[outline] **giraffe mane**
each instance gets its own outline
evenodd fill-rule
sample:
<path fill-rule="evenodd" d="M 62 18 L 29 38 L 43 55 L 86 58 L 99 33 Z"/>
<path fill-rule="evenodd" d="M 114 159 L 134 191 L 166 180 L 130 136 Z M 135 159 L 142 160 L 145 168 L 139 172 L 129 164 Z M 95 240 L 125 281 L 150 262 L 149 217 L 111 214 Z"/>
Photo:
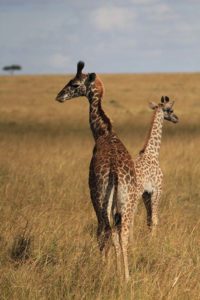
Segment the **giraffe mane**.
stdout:
<path fill-rule="evenodd" d="M 101 104 L 105 91 L 104 85 L 102 81 L 99 77 L 98 74 L 95 79 L 95 81 L 94 86 L 98 93 L 98 99 L 99 97 L 98 106 L 99 115 L 101 116 L 102 122 L 103 120 L 102 126 L 104 122 L 105 125 L 106 123 L 107 129 L 110 133 L 112 130 L 112 124 L 109 118 L 104 111 L 102 107 L 102 102 Z"/>
<path fill-rule="evenodd" d="M 103 98 L 105 93 L 105 88 L 103 83 L 99 76 L 97 74 L 95 81 L 95 86 L 98 90 L 100 97 Z"/>
<path fill-rule="evenodd" d="M 143 154 L 144 153 L 146 148 L 151 135 L 152 128 L 154 123 L 157 111 L 159 108 L 159 107 L 155 109 L 153 113 L 153 115 L 151 121 L 150 128 L 147 135 L 143 148 L 139 151 L 139 154 Z"/>

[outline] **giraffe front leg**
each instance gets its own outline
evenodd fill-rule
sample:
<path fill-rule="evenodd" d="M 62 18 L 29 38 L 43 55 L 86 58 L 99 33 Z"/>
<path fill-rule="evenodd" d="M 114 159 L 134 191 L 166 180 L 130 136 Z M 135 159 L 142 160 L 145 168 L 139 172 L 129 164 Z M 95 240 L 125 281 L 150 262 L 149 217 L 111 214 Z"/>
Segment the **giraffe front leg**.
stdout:
<path fill-rule="evenodd" d="M 152 206 L 152 235 L 154 236 L 156 233 L 156 231 L 158 223 L 158 208 L 160 200 L 161 194 L 161 188 L 157 189 L 157 190 L 153 192 L 151 200 Z"/>
<path fill-rule="evenodd" d="M 146 191 L 142 194 L 143 202 L 144 202 L 147 214 L 147 225 L 150 230 L 151 230 L 152 226 L 152 201 L 151 196 L 152 198 L 152 193 L 150 193 Z"/>

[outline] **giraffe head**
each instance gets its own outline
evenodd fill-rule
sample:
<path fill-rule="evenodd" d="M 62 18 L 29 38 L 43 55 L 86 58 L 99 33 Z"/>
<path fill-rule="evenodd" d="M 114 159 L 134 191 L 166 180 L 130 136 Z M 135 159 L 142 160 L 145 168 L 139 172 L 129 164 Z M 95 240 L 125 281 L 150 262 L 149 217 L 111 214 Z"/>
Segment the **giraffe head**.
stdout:
<path fill-rule="evenodd" d="M 157 104 L 153 102 L 150 103 L 150 108 L 154 109 L 152 110 L 162 109 L 164 115 L 164 119 L 170 121 L 174 123 L 177 123 L 179 119 L 178 118 L 174 113 L 173 109 L 172 108 L 175 102 L 176 101 L 170 101 L 169 97 L 167 96 L 162 96 L 161 98 L 161 102 L 158 104 Z"/>
<path fill-rule="evenodd" d="M 84 62 L 80 61 L 77 64 L 77 72 L 74 78 L 71 79 L 58 94 L 56 98 L 56 100 L 60 102 L 64 102 L 66 100 L 70 100 L 70 99 L 82 96 L 86 96 L 88 92 L 93 84 L 96 78 L 96 74 L 94 73 L 90 73 L 86 74 L 82 73 L 82 71 L 84 67 Z"/>

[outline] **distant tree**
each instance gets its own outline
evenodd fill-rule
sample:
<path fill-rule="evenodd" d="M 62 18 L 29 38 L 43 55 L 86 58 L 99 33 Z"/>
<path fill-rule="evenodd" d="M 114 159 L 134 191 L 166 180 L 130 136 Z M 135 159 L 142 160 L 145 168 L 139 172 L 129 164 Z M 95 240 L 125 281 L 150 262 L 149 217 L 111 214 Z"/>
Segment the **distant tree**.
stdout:
<path fill-rule="evenodd" d="M 6 71 L 10 72 L 11 75 L 12 73 L 13 75 L 14 71 L 19 71 L 23 68 L 19 65 L 17 65 L 13 64 L 13 65 L 3 67 L 3 70 Z"/>

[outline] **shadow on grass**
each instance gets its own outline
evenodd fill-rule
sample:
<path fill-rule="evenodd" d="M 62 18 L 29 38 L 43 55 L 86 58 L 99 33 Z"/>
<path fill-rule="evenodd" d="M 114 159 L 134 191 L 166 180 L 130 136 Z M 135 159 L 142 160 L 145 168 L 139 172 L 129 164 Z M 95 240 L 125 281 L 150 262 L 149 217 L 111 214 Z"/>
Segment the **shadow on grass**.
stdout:
<path fill-rule="evenodd" d="M 18 263 L 22 263 L 26 261 L 30 258 L 31 254 L 31 246 L 32 242 L 31 238 L 24 235 L 17 235 L 14 239 L 11 249 L 10 256 L 12 260 L 18 262 Z"/>
<path fill-rule="evenodd" d="M 49 136 L 53 137 L 60 136 L 65 136 L 72 133 L 74 138 L 82 136 L 89 136 L 90 132 L 89 125 L 87 126 L 81 125 L 80 122 L 76 123 L 71 123 L 67 121 L 60 123 L 47 123 L 43 124 L 35 122 L 27 121 L 22 123 L 12 122 L 0 122 L 0 134 L 13 135 L 35 135 L 41 137 Z M 141 120 L 137 122 L 133 120 L 129 120 L 119 125 L 114 125 L 114 131 L 120 134 L 120 136 L 133 136 L 148 133 L 149 125 L 143 124 Z M 180 124 L 182 123 L 176 125 L 172 124 L 165 126 L 164 131 L 165 136 L 173 136 L 177 135 L 182 136 L 198 136 L 200 133 L 200 126 L 197 124 Z"/>

